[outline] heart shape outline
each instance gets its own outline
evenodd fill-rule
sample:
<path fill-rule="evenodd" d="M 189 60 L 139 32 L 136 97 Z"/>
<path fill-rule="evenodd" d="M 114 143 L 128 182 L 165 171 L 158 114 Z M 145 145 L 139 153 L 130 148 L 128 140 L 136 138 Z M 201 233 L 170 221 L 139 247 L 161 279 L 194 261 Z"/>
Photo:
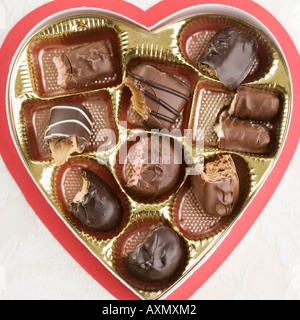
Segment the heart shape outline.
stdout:
<path fill-rule="evenodd" d="M 183 3 L 179 1 L 165 0 L 145 11 L 123 1 L 113 1 L 103 0 L 100 7 L 98 2 L 94 0 L 76 0 L 71 3 L 66 0 L 56 0 L 34 10 L 20 21 L 10 32 L 1 47 L 0 58 L 3 62 L 0 68 L 2 76 L 0 80 L 0 99 L 1 103 L 0 114 L 1 124 L 0 128 L 1 140 L 0 152 L 5 163 L 32 208 L 54 236 L 82 267 L 88 272 L 105 288 L 118 299 L 137 299 L 138 297 L 109 272 L 88 250 L 71 232 L 57 215 L 53 215 L 53 209 L 37 188 L 35 183 L 24 166 L 13 141 L 7 120 L 6 99 L 6 89 L 10 68 L 10 64 L 19 45 L 30 30 L 41 21 L 58 12 L 78 7 L 88 6 L 112 11 L 125 16 L 149 28 L 165 18 L 188 7 L 205 4 L 204 0 L 188 0 Z M 285 30 L 271 14 L 253 1 L 247 0 L 242 2 L 234 0 L 214 0 L 209 3 L 231 6 L 245 11 L 264 23 L 280 44 L 290 69 L 294 95 L 293 100 L 294 107 L 292 114 L 290 128 L 281 154 L 269 176 L 246 210 L 217 248 L 184 283 L 166 298 L 169 299 L 187 299 L 206 282 L 208 278 L 212 275 L 231 253 L 252 226 L 275 191 L 287 168 L 299 142 L 300 109 L 295 107 L 300 104 L 300 95 L 296 89 L 300 84 L 300 77 L 296 72 L 300 59 L 294 44 Z"/>

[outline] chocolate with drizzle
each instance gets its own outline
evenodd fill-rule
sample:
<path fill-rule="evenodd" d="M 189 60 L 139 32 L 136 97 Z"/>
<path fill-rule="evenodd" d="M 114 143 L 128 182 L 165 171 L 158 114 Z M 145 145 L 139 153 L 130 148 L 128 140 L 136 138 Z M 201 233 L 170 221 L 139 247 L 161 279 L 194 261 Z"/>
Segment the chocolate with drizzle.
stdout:
<path fill-rule="evenodd" d="M 168 129 L 169 130 L 179 117 L 183 109 L 189 100 L 191 93 L 190 87 L 185 83 L 172 75 L 162 71 L 158 68 L 144 63 L 141 63 L 130 71 L 128 73 L 125 83 L 131 90 L 133 94 L 133 109 L 142 116 L 145 125 L 151 128 L 164 129 Z"/>

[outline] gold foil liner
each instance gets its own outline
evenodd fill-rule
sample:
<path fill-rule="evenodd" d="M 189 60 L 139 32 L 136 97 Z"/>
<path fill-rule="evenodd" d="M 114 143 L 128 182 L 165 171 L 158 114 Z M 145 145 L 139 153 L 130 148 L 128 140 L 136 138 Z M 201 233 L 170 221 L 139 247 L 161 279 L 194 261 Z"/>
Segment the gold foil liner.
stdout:
<path fill-rule="evenodd" d="M 17 146 L 26 166 L 42 192 L 65 223 L 90 251 L 117 277 L 142 299 L 159 299 L 166 296 L 198 267 L 209 252 L 213 250 L 234 224 L 254 197 L 272 169 L 279 156 L 287 134 L 291 112 L 291 85 L 289 73 L 283 56 L 274 43 L 257 27 L 235 18 L 218 14 L 200 15 L 173 22 L 154 31 L 149 31 L 123 21 L 100 14 L 83 13 L 64 17 L 45 26 L 28 38 L 18 53 L 12 68 L 8 97 L 12 126 Z M 207 91 L 211 89 L 216 92 L 203 106 L 197 125 L 207 130 L 209 143 L 202 148 L 192 143 L 192 152 L 206 159 L 225 152 L 230 154 L 243 164 L 246 169 L 242 175 L 243 197 L 237 211 L 224 223 L 203 233 L 204 229 L 196 228 L 194 233 L 189 233 L 191 224 L 200 223 L 195 217 L 199 213 L 189 188 L 189 178 L 187 173 L 171 196 L 160 202 L 137 201 L 130 197 L 118 179 L 117 156 L 122 145 L 127 139 L 129 133 L 140 132 L 140 119 L 131 113 L 132 125 L 125 127 L 121 122 L 126 119 L 130 110 L 130 94 L 124 86 L 123 81 L 127 75 L 127 70 L 137 61 L 147 61 L 164 67 L 172 71 L 185 70 L 185 75 L 193 79 L 194 94 L 191 98 L 189 115 L 181 128 L 193 128 L 201 88 Z M 244 84 L 261 90 L 270 90 L 280 96 L 281 106 L 280 113 L 275 120 L 272 153 L 265 155 L 254 155 L 216 149 L 216 138 L 211 131 L 223 107 L 227 107 L 234 95 L 222 86 L 218 79 L 197 69 L 196 62 L 201 50 L 219 28 L 234 26 L 258 39 L 265 56 L 264 68 L 253 71 Z M 165 286 L 155 288 L 147 285 L 139 286 L 120 271 L 121 264 L 115 261 L 122 256 L 119 247 L 125 237 L 130 234 L 132 226 L 137 225 L 143 227 L 148 219 L 156 221 L 163 220 L 181 236 L 188 249 L 186 263 L 178 276 Z M 72 219 L 61 201 L 61 193 L 57 191 L 60 185 L 59 175 L 62 170 L 77 162 L 96 169 L 100 167 L 113 179 L 117 194 L 122 198 L 128 211 L 120 229 L 116 233 L 106 236 L 94 234 L 77 223 Z M 72 156 L 64 168 L 57 168 L 50 157 L 42 135 L 47 125 L 50 106 L 62 101 L 75 101 L 84 101 L 95 118 L 96 130 L 107 126 L 115 131 L 117 139 L 113 145 L 103 149 L 94 135 L 90 145 L 83 155 Z M 53 55 L 52 49 L 58 54 L 61 48 L 104 37 L 109 33 L 109 39 L 115 39 L 112 49 L 115 53 L 116 79 L 106 79 L 83 88 L 64 92 L 55 86 L 56 75 L 51 62 Z M 46 65 L 49 73 L 46 80 L 50 83 L 44 85 L 36 52 L 46 49 L 52 48 Z M 69 180 L 69 197 L 80 187 L 77 179 Z M 190 222 L 186 224 L 187 228 L 182 228 L 179 216 L 183 209 Z M 105 96 L 106 109 L 93 100 Z M 178 143 L 185 144 L 186 137 L 174 137 Z M 188 40 L 189 50 L 188 55 L 185 49 Z M 37 114 L 35 125 L 31 120 Z M 104 119 L 113 119 L 104 124 Z M 211 222 L 205 222 L 203 226 L 208 226 Z M 34 114 L 37 110 L 42 113 Z"/>

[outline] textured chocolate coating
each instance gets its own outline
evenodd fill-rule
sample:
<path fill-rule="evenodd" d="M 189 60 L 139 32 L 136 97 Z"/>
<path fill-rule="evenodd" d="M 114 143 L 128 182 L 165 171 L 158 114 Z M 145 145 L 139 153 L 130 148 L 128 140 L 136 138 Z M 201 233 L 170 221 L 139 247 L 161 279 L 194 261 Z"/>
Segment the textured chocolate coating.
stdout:
<path fill-rule="evenodd" d="M 253 88 L 240 86 L 237 90 L 237 93 L 232 103 L 230 110 L 230 115 L 238 117 L 242 119 L 256 120 L 261 121 L 270 121 L 278 114 L 280 106 L 280 101 L 278 97 L 274 93 L 266 91 Z"/>
<path fill-rule="evenodd" d="M 219 31 L 211 40 L 199 60 L 199 68 L 203 65 L 207 65 L 211 67 L 215 70 L 220 81 L 230 89 L 233 89 L 243 82 L 246 77 L 249 73 L 257 56 L 258 45 L 255 39 L 244 33 L 234 28 L 227 28 Z"/>
<path fill-rule="evenodd" d="M 182 246 L 179 237 L 172 229 L 160 226 L 156 228 L 143 243 L 125 257 L 123 261 L 130 275 L 138 280 L 148 282 L 156 282 L 166 280 L 172 276 L 176 271 L 176 270 L 182 263 L 183 255 L 184 257 Z"/>
<path fill-rule="evenodd" d="M 99 42 L 94 42 L 88 45 L 81 46 L 63 53 L 59 59 L 61 61 L 54 60 L 58 70 L 59 76 L 58 80 L 60 85 L 65 89 L 70 89 L 78 87 L 82 87 L 96 80 L 113 74 L 114 70 L 114 66 L 111 54 L 104 40 Z"/>
<path fill-rule="evenodd" d="M 127 184 L 126 187 L 132 193 L 147 200 L 157 199 L 161 197 L 172 190 L 178 183 L 181 171 L 182 161 L 180 151 L 174 148 L 175 144 L 173 140 L 169 141 L 164 139 L 164 138 L 152 135 L 151 137 L 145 138 L 136 143 L 131 151 L 129 151 L 129 158 L 127 158 L 127 162 L 124 166 L 124 175 Z"/>
<path fill-rule="evenodd" d="M 151 128 L 164 129 L 170 129 L 175 123 L 188 101 L 191 94 L 191 89 L 187 84 L 170 74 L 166 73 L 155 67 L 144 63 L 141 63 L 129 72 L 127 80 L 125 82 L 133 92 L 138 90 L 141 98 L 133 99 L 133 108 L 141 115 L 144 120 L 145 125 Z"/>
<path fill-rule="evenodd" d="M 84 196 L 82 202 L 71 203 L 71 211 L 86 227 L 99 232 L 104 232 L 115 231 L 118 225 L 120 224 L 123 214 L 122 204 L 110 186 L 97 175 L 93 172 L 88 170 L 82 170 L 83 178 L 87 180 L 88 184 L 87 192 Z"/>
<path fill-rule="evenodd" d="M 219 140 L 218 147 L 221 149 L 242 152 L 260 154 L 264 154 L 268 152 L 269 146 L 271 139 L 269 129 L 264 125 L 255 123 L 251 121 L 243 120 L 236 118 L 223 118 L 221 122 L 221 135 L 218 131 L 219 136 Z"/>
<path fill-rule="evenodd" d="M 194 175 L 191 177 L 192 189 L 195 197 L 201 208 L 208 214 L 214 216 L 229 216 L 233 211 L 239 198 L 240 187 L 239 186 L 239 179 L 233 159 L 230 155 L 222 155 L 217 157 L 214 161 L 205 165 L 203 172 L 199 173 L 199 175 Z"/>
<path fill-rule="evenodd" d="M 68 104 L 60 104 L 55 106 L 51 108 L 51 112 L 49 126 L 45 134 L 45 141 L 48 142 L 54 139 L 59 138 L 69 138 L 73 136 L 77 137 L 77 142 L 78 146 L 85 147 L 87 146 L 91 136 L 93 127 L 93 119 L 90 113 L 83 105 L 75 103 Z"/>

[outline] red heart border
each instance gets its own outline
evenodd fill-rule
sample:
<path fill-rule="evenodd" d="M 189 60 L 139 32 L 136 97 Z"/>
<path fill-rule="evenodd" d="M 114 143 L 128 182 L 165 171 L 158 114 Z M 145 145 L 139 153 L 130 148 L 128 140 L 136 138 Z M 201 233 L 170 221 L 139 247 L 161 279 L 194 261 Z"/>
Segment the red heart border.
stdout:
<path fill-rule="evenodd" d="M 0 50 L 1 71 L 0 84 L 0 134 L 1 138 L 0 153 L 7 167 L 22 191 L 29 204 L 49 230 L 71 256 L 96 280 L 107 290 L 119 300 L 134 300 L 139 298 L 107 270 L 73 234 L 61 219 L 57 216 L 32 179 L 22 161 L 15 146 L 10 132 L 6 107 L 6 92 L 11 62 L 20 44 L 30 30 L 43 20 L 56 13 L 65 10 L 74 8 L 87 7 L 109 10 L 127 17 L 145 26 L 150 27 L 172 14 L 189 7 L 208 3 L 204 0 L 165 0 L 145 11 L 121 0 L 72 0 L 55 0 L 36 9 L 23 18 L 8 34 Z M 300 76 L 298 72 L 300 63 L 300 58 L 296 48 L 288 33 L 272 15 L 259 5 L 250 0 L 210 0 L 208 4 L 217 4 L 229 6 L 246 11 L 264 24 L 276 38 L 284 53 L 290 69 L 293 88 L 293 110 L 289 132 L 281 154 L 274 168 L 263 185 L 261 189 L 227 236 L 209 258 L 179 287 L 168 296 L 167 300 L 186 300 L 200 288 L 219 267 L 237 246 L 256 220 L 277 188 L 293 156 L 298 144 L 300 135 L 300 89 Z"/>

